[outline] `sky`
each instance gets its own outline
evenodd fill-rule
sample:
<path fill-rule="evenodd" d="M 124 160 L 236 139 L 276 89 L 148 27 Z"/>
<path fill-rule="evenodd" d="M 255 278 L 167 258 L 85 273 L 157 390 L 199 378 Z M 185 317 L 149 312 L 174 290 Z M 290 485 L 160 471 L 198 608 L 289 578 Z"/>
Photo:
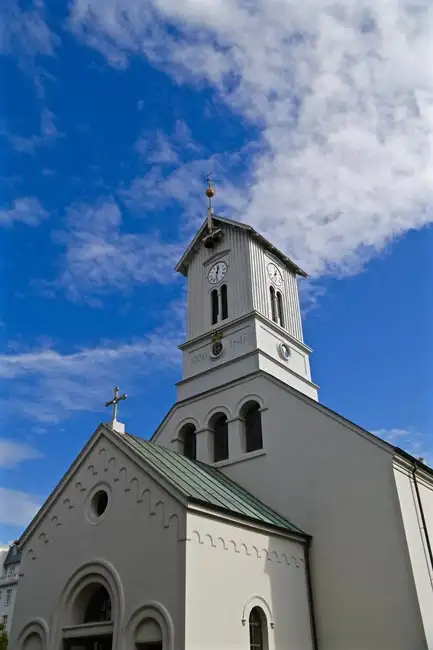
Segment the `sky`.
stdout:
<path fill-rule="evenodd" d="M 215 212 L 251 224 L 307 271 L 310 279 L 300 282 L 305 342 L 314 349 L 311 359 L 313 380 L 320 385 L 320 401 L 350 420 L 433 464 L 433 356 L 431 343 L 433 272 L 433 26 L 427 0 L 231 0 L 2 0 L 0 11 L 0 142 L 2 178 L 0 196 L 0 541 L 4 545 L 19 536 L 101 421 L 110 418 L 104 405 L 116 383 L 129 395 L 119 411 L 130 432 L 148 439 L 176 399 L 175 384 L 181 377 L 179 345 L 185 338 L 185 281 L 173 268 L 206 214 L 204 175 L 212 172 L 216 189 Z"/>

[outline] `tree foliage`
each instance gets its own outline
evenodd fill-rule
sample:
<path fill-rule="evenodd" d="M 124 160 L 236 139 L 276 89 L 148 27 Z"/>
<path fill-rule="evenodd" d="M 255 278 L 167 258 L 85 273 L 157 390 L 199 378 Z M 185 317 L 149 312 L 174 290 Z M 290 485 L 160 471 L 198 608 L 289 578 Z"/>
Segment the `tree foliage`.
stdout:
<path fill-rule="evenodd" d="M 5 627 L 3 623 L 0 623 L 0 650 L 7 650 L 8 644 L 8 636 Z"/>

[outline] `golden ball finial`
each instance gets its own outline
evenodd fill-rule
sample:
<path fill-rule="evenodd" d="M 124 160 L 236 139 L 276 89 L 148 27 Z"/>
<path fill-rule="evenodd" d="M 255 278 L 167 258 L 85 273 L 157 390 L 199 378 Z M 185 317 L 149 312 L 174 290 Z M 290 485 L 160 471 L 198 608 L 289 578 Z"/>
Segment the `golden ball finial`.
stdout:
<path fill-rule="evenodd" d="M 211 186 L 209 184 L 209 187 L 207 188 L 205 193 L 208 198 L 210 199 L 214 197 L 216 192 L 215 193 L 215 189 Z"/>

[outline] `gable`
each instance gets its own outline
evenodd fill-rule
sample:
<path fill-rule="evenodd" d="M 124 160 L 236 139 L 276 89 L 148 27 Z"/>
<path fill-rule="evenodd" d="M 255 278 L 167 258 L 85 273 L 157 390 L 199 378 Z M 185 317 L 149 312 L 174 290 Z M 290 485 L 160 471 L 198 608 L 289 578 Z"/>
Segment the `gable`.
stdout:
<path fill-rule="evenodd" d="M 80 510 L 83 516 L 80 520 L 95 518 L 94 508 L 97 502 L 92 500 L 98 490 L 107 492 L 109 502 L 114 491 L 127 493 L 134 502 L 146 502 L 147 511 L 152 512 L 156 504 L 166 501 L 172 504 L 176 502 L 183 510 L 186 504 L 181 494 L 149 467 L 145 466 L 139 456 L 126 444 L 122 437 L 104 425 L 100 425 L 24 532 L 19 540 L 21 549 L 29 540 L 33 548 L 35 539 L 46 544 L 55 530 L 76 517 L 69 516 Z"/>
<path fill-rule="evenodd" d="M 230 228 L 235 228 L 243 231 L 249 234 L 252 238 L 256 240 L 269 252 L 275 256 L 290 270 L 303 277 L 308 277 L 306 273 L 288 257 L 250 226 L 234 220 L 214 215 L 213 221 L 217 227 L 224 226 Z M 176 266 L 176 270 L 186 276 L 190 262 L 200 246 L 202 245 L 202 239 L 207 229 L 207 218 L 203 223 L 198 232 L 190 244 L 182 257 Z"/>

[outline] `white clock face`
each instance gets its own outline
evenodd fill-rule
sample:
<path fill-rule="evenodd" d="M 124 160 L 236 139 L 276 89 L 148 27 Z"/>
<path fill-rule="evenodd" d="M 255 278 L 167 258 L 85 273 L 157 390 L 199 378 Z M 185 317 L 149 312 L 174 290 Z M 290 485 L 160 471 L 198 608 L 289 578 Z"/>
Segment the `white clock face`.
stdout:
<path fill-rule="evenodd" d="M 280 271 L 275 264 L 271 263 L 269 263 L 267 269 L 268 269 L 268 273 L 272 282 L 276 285 L 280 287 L 281 286 L 283 281 L 282 276 Z"/>
<path fill-rule="evenodd" d="M 211 284 L 215 284 L 220 282 L 225 276 L 227 272 L 228 268 L 227 264 L 223 260 L 213 265 L 210 270 L 208 275 L 208 279 Z"/>

